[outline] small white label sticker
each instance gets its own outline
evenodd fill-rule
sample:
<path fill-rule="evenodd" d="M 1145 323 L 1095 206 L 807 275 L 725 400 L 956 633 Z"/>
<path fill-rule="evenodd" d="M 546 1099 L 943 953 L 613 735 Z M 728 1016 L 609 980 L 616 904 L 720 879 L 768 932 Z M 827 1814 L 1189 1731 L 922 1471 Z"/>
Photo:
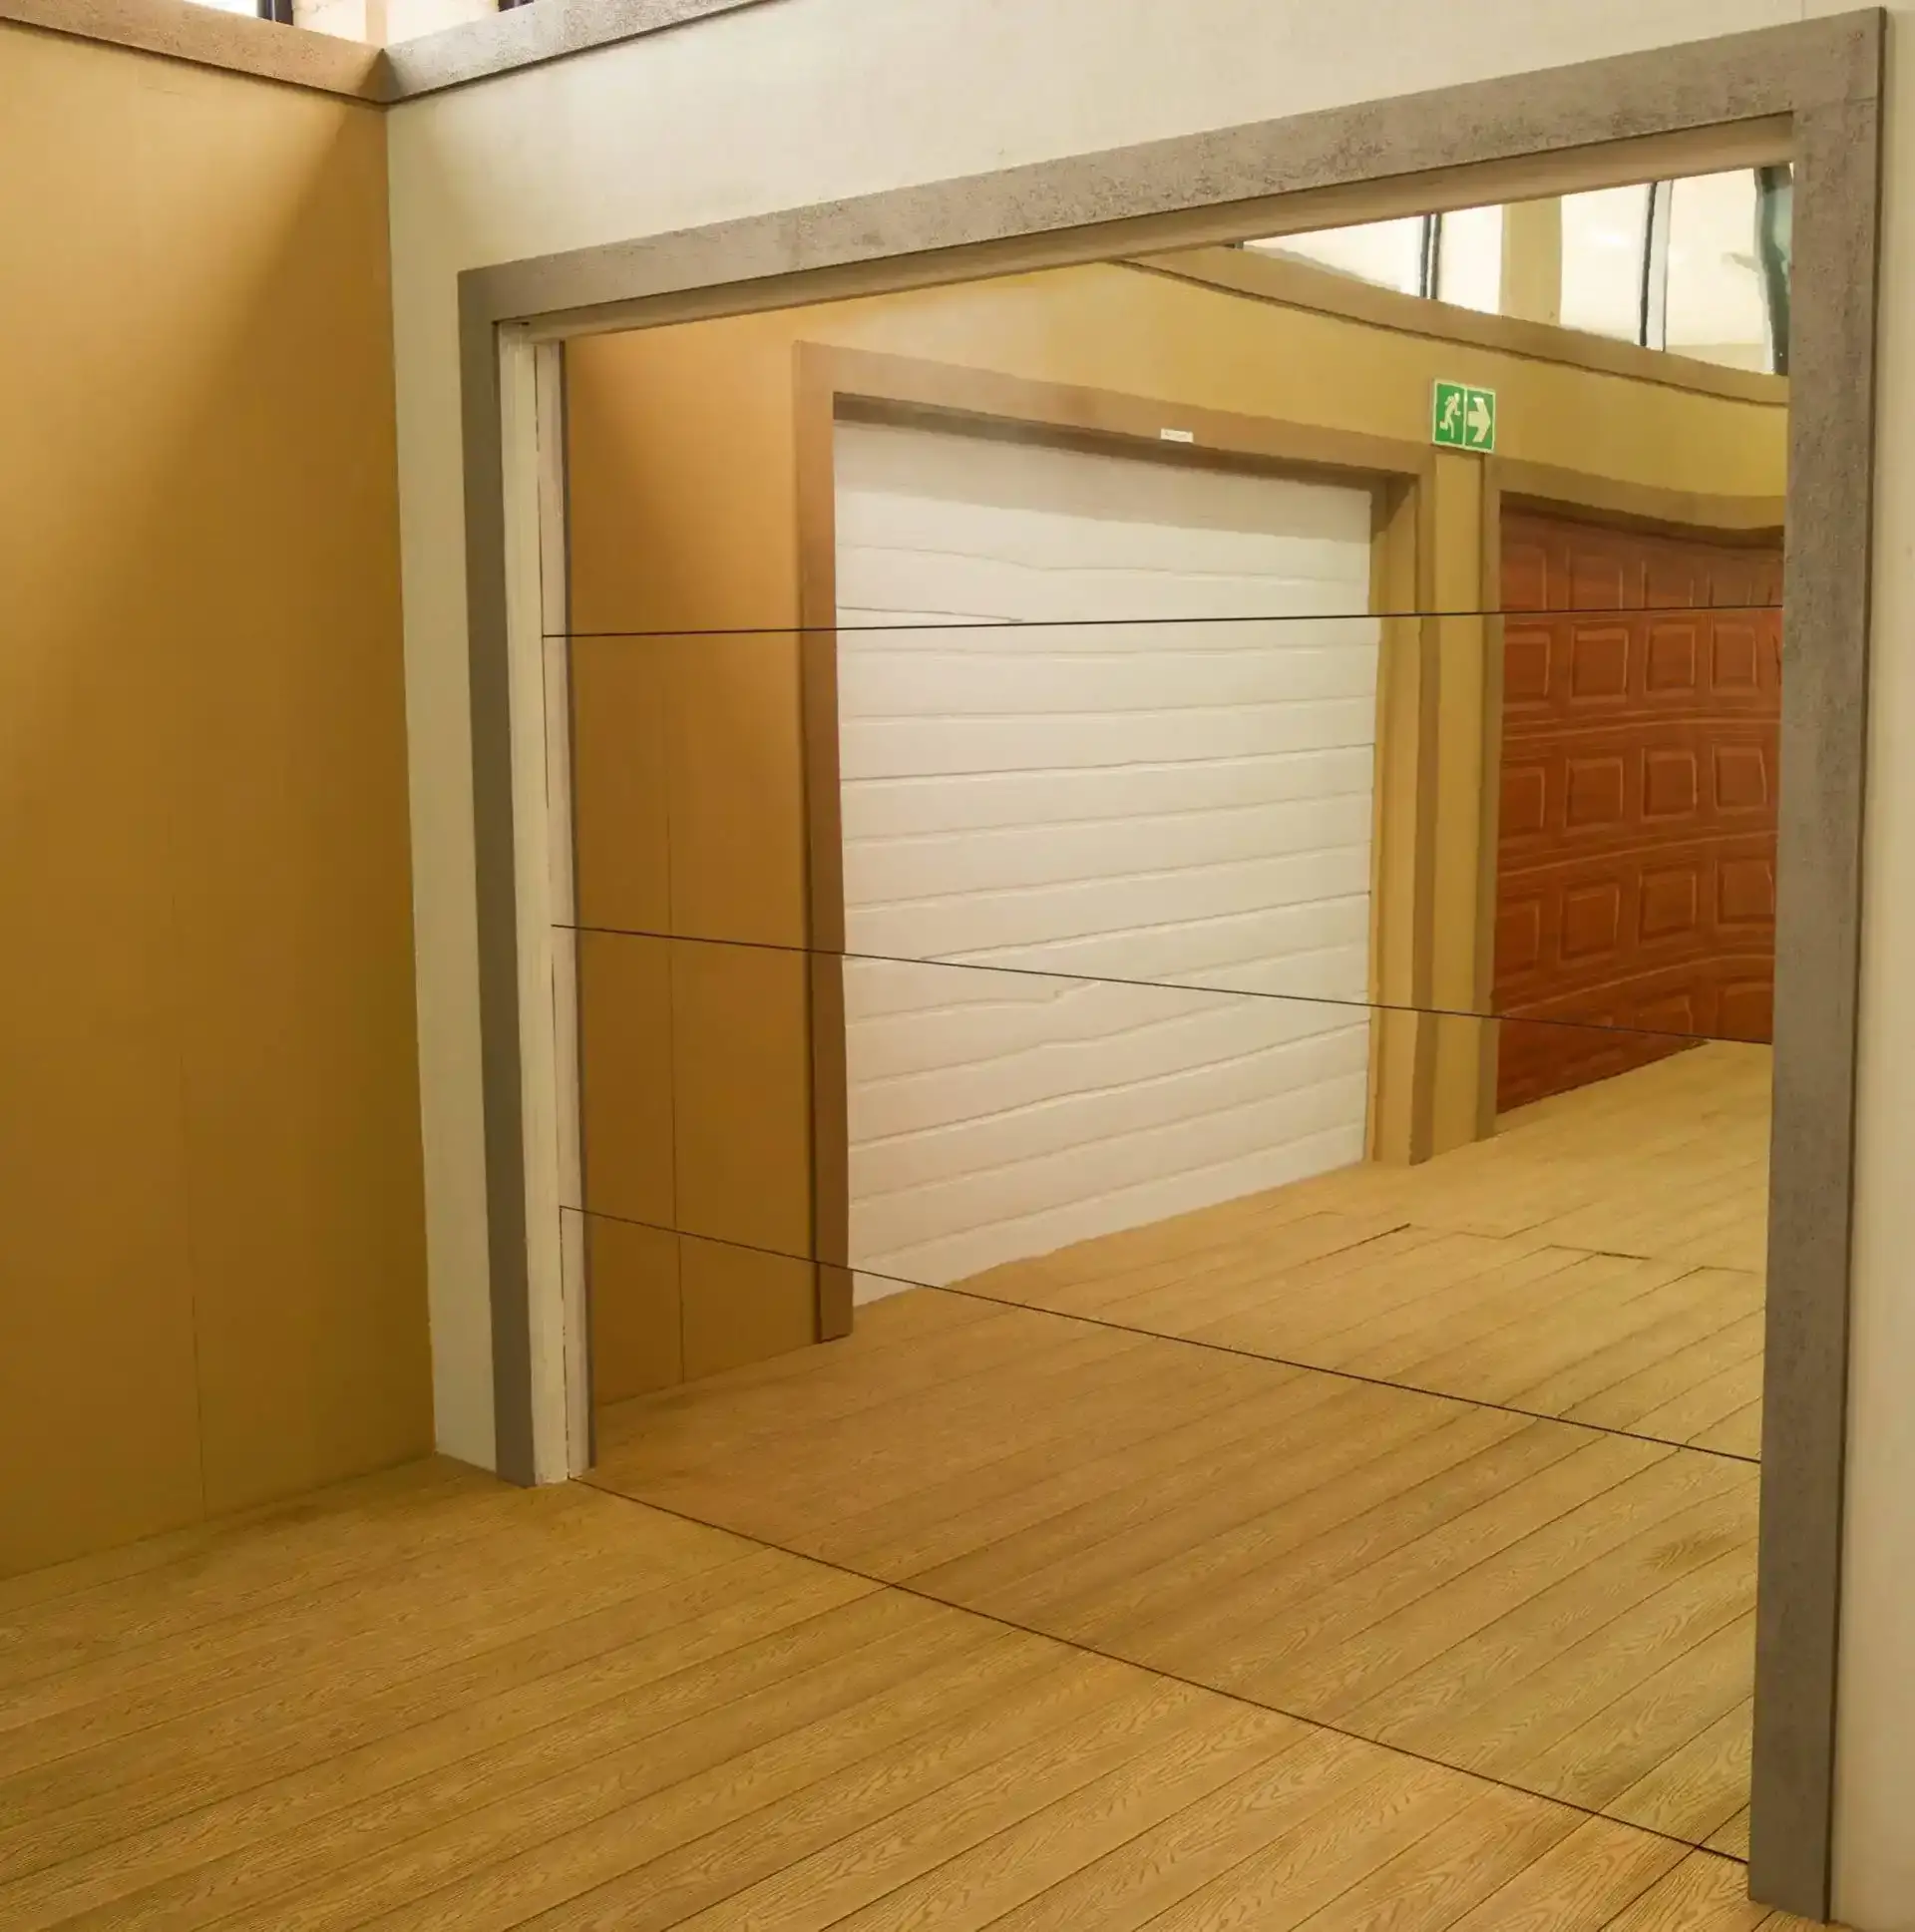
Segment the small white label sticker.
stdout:
<path fill-rule="evenodd" d="M 1195 444 L 1195 435 L 1193 431 L 1181 429 L 1163 428 L 1160 432 L 1160 438 L 1164 441 L 1187 444 Z"/>

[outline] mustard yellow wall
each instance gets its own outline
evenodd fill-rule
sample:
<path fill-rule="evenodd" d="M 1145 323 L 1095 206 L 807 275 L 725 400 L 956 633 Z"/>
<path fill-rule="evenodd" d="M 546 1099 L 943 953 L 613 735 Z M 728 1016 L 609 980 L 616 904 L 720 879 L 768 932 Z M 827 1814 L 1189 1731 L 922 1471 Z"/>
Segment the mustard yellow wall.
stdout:
<path fill-rule="evenodd" d="M 1428 439 L 1431 384 L 1437 376 L 1493 387 L 1499 395 L 1498 454 L 1633 483 L 1714 495 L 1780 495 L 1785 469 L 1786 411 L 1248 299 L 1159 274 L 1111 264 L 578 341 L 569 348 L 574 429 L 591 433 L 596 412 L 615 419 L 622 505 L 581 499 L 573 504 L 574 537 L 603 529 L 607 520 L 663 516 L 747 564 L 742 575 L 707 575 L 697 554 L 656 557 L 653 569 L 581 586 L 596 618 L 669 627 L 714 608 L 735 622 L 780 623 L 795 609 L 789 391 L 791 345 L 803 341 L 872 350 L 1422 443 Z M 709 437 L 676 441 L 696 423 Z"/>
<path fill-rule="evenodd" d="M 663 1153 L 643 1184 L 632 1147 L 674 1147 L 682 1228 L 686 1137 L 657 1093 L 657 1068 L 677 1091 L 714 1078 L 680 1038 L 649 1058 L 597 1043 L 631 1037 L 632 1020 L 612 1021 L 599 988 L 647 979 L 666 1008 L 648 1022 L 661 1040 L 673 1036 L 666 961 L 711 954 L 682 936 L 800 946 L 807 940 L 797 650 L 799 543 L 794 350 L 801 342 L 866 349 L 1008 374 L 1423 444 L 1437 376 L 1496 388 L 1502 456 L 1697 495 L 1780 497 L 1786 411 L 1249 300 L 1153 272 L 1111 265 L 585 340 L 568 348 L 573 627 L 583 634 L 574 645 L 579 888 L 584 923 L 663 940 L 602 940 L 582 983 L 587 1197 L 617 1214 L 620 1197 L 669 1198 Z M 801 1057 L 793 1050 L 773 1080 L 779 1133 L 763 1129 L 767 1088 L 696 1103 L 706 1148 L 751 1130 L 753 1184 L 725 1175 L 698 1192 L 703 1233 L 803 1254 L 810 1223 L 798 1210 L 810 1164 Z M 626 1394 L 695 1372 L 682 1338 L 712 1329 L 665 1245 L 609 1235 L 593 1249 L 600 1391 Z M 1445 667 L 1476 667 L 1446 682 L 1436 802 L 1439 891 L 1474 895 L 1481 847 L 1484 624 L 1446 622 L 1437 641 Z M 1422 521 L 1433 554 L 1412 576 L 1419 594 L 1450 609 L 1481 608 L 1498 594 L 1483 582 L 1483 468 L 1476 457 L 1438 456 Z M 780 955 L 750 953 L 698 1008 L 711 1036 L 748 1036 L 778 1000 L 803 1023 Z M 1434 1039 L 1438 1144 L 1474 1137 L 1482 1029 L 1456 1021 Z M 765 1261 L 738 1261 L 756 1272 L 729 1359 L 794 1346 L 811 1283 L 802 1270 L 764 1287 Z M 1475 922 L 1451 919 L 1437 932 L 1433 998 L 1467 1011 L 1483 962 Z M 764 1193 L 793 1204 L 774 1227 L 764 1218 Z M 650 945 L 662 953 L 648 967 L 616 956 Z M 718 638 L 683 633 L 758 626 L 764 634 Z M 659 1316 L 658 1296 L 673 1297 L 676 1323 Z"/>
<path fill-rule="evenodd" d="M 1508 458 L 1561 465 L 1624 481 L 1716 494 L 1780 494 L 1785 438 L 1784 410 L 1737 402 L 1233 296 L 1158 274 L 1112 264 L 705 325 L 733 332 L 741 353 L 778 353 L 775 345 L 798 338 L 866 348 L 1420 443 L 1428 439 L 1431 384 L 1437 376 L 1493 387 L 1499 396 L 1498 452 Z M 591 351 L 631 358 L 632 369 L 654 351 L 630 335 Z"/>
<path fill-rule="evenodd" d="M 36 1566 L 424 1452 L 432 1442 L 411 946 L 383 125 L 370 110 L 77 40 L 0 26 L 0 219 L 7 289 L 0 319 L 0 1573 Z"/>

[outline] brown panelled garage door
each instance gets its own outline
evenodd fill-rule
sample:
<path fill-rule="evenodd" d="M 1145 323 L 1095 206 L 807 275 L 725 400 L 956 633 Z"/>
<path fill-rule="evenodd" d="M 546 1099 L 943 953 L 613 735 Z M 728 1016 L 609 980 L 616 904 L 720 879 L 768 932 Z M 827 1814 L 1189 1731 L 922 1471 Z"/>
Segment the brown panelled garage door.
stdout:
<path fill-rule="evenodd" d="M 1495 1011 L 1511 1016 L 1585 1023 L 1501 1028 L 1498 1101 L 1502 1110 L 1621 1071 L 1679 1047 L 1678 1033 L 1766 1041 L 1771 1025 L 1777 733 L 1779 712 L 1781 549 L 1775 541 L 1753 546 L 1615 530 L 1513 512 L 1504 517 L 1505 677 L 1495 964 Z"/>

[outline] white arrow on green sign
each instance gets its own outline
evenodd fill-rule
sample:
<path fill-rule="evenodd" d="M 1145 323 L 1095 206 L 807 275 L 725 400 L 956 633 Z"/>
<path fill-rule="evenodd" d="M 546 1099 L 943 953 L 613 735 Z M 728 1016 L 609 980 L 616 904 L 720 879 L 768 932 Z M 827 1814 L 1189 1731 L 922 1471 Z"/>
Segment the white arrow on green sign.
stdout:
<path fill-rule="evenodd" d="M 1433 444 L 1485 453 L 1494 452 L 1496 437 L 1496 394 L 1491 390 L 1440 380 L 1434 384 L 1431 437 Z"/>

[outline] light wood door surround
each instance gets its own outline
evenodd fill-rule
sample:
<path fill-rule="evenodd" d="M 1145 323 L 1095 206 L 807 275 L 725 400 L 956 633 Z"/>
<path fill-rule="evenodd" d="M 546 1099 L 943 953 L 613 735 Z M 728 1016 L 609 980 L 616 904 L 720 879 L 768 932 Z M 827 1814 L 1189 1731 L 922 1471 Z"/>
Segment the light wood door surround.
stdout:
<path fill-rule="evenodd" d="M 808 1345 L 818 1334 L 811 1185 L 808 945 L 798 639 L 790 629 L 764 627 L 795 616 L 794 560 L 766 532 L 791 525 L 789 480 L 758 453 L 790 418 L 789 374 L 765 391 L 739 381 L 720 334 L 680 331 L 651 380 L 624 379 L 617 337 L 570 344 L 567 352 L 573 808 L 577 890 L 581 1138 L 594 1396 L 605 1402 Z"/>
<path fill-rule="evenodd" d="M 1782 563 L 1779 541 L 1729 542 L 1627 531 L 1523 512 L 1504 518 L 1501 571 L 1506 633 L 1493 1008 L 1502 1016 L 1581 1023 L 1503 1028 L 1497 1101 L 1504 1110 L 1678 1050 L 1687 1035 L 1765 1041 L 1771 1031 Z"/>

